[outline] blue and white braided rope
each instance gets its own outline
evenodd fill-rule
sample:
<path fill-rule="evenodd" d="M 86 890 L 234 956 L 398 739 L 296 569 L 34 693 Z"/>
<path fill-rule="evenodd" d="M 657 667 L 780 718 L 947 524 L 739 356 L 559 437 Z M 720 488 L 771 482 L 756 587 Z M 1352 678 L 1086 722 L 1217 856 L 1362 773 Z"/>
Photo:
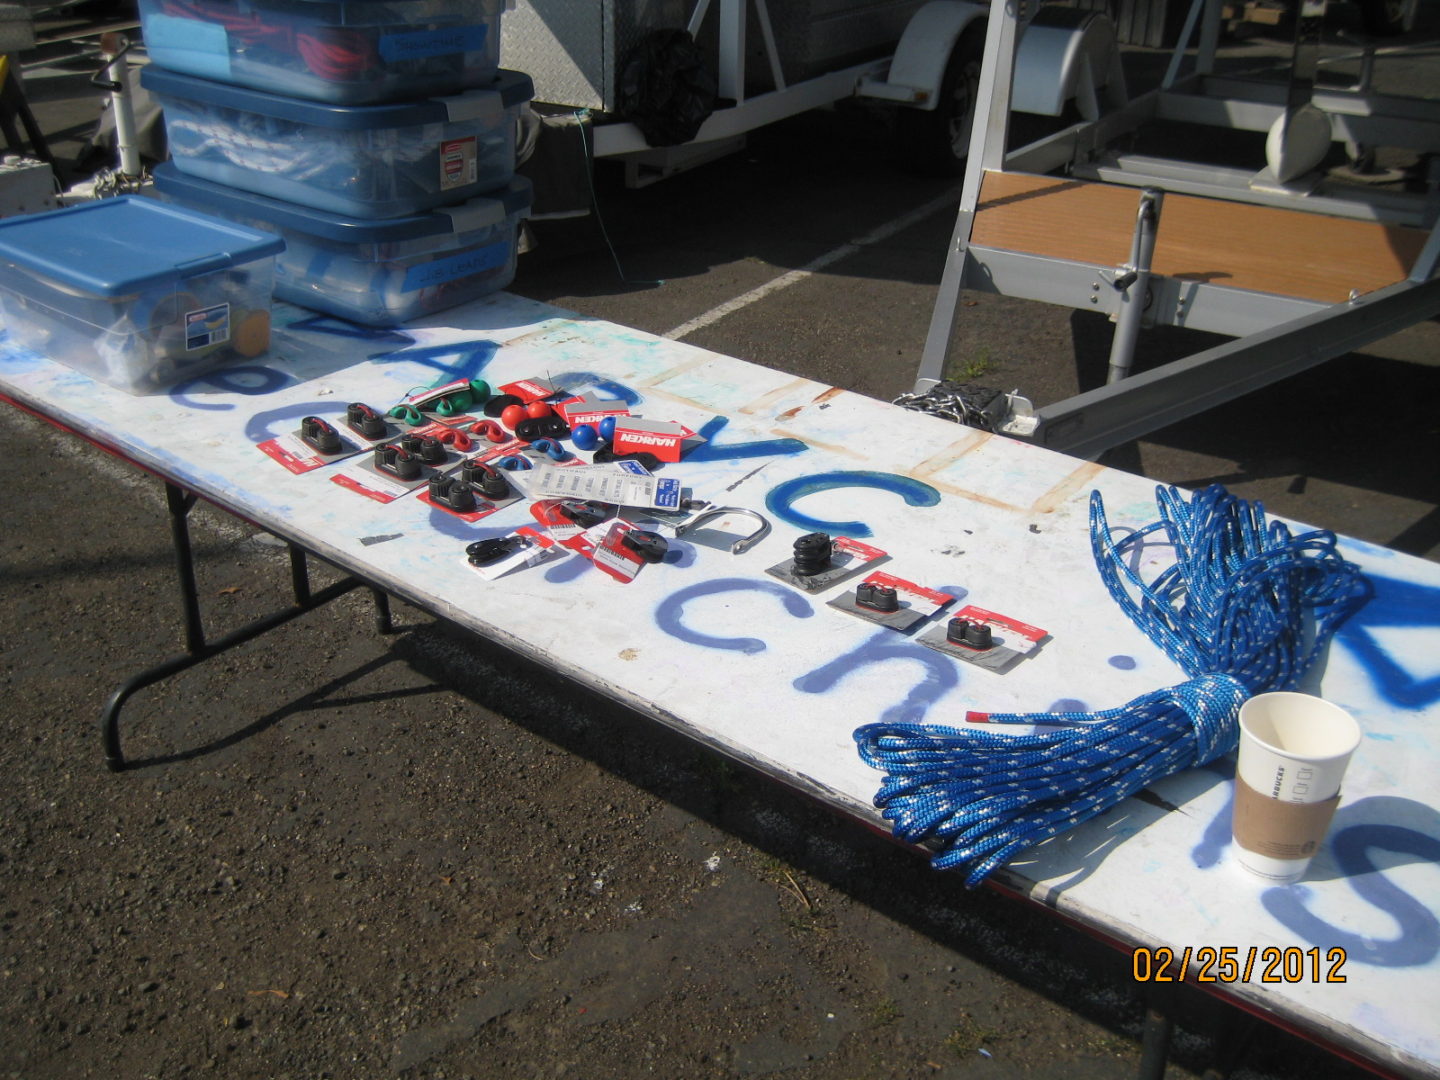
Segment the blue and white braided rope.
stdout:
<path fill-rule="evenodd" d="M 1027 847 L 1079 825 L 1164 776 L 1214 760 L 1237 745 L 1239 705 L 1256 692 L 1294 689 L 1345 617 L 1368 596 L 1368 585 L 1357 567 L 1340 557 L 1333 533 L 1317 530 L 1293 537 L 1281 522 L 1267 523 L 1263 507 L 1233 496 L 1217 484 L 1185 499 L 1175 487 L 1156 489 L 1161 519 L 1116 541 L 1097 491 L 1091 494 L 1090 523 L 1092 547 L 1101 578 L 1124 612 L 1185 671 L 1191 680 L 1104 711 L 986 715 L 988 723 L 1036 725 L 1032 734 L 1008 735 L 990 730 L 907 724 L 871 724 L 854 732 L 862 760 L 887 774 L 874 800 L 901 840 L 937 845 L 936 868 L 964 868 L 971 888 Z M 1147 584 L 1133 568 L 1145 544 L 1173 545 L 1174 562 Z"/>

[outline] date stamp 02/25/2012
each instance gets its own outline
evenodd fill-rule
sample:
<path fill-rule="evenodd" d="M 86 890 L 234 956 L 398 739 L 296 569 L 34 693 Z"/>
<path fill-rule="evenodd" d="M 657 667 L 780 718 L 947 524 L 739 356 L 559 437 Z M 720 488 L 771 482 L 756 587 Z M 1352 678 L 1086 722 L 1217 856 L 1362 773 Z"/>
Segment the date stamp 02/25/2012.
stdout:
<path fill-rule="evenodd" d="M 1132 975 L 1138 983 L 1291 983 L 1346 983 L 1343 967 L 1347 958 L 1344 947 L 1312 948 L 1265 946 L 1209 946 L 1174 948 L 1141 946 L 1132 951 Z"/>

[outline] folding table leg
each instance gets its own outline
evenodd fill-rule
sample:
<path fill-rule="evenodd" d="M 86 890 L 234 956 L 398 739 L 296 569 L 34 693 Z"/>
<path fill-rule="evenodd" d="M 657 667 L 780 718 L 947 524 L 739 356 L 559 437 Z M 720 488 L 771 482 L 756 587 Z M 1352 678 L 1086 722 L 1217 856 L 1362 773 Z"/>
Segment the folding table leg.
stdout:
<path fill-rule="evenodd" d="M 1173 1030 L 1173 993 L 1170 987 L 1160 984 L 1153 984 L 1148 987 L 1145 1022 L 1143 1031 L 1140 1061 L 1137 1072 L 1137 1080 L 1162 1080 L 1166 1069 L 1169 1047 Z"/>
<path fill-rule="evenodd" d="M 192 550 L 187 519 L 197 497 L 166 481 L 167 503 L 184 619 L 186 652 L 136 674 L 112 694 L 101 711 L 100 726 L 105 762 L 110 771 L 119 771 L 127 767 L 119 736 L 119 715 L 127 700 L 138 691 L 263 634 L 368 583 L 354 576 L 311 592 L 305 550 L 291 543 L 290 547 L 292 585 L 295 596 L 295 605 L 274 612 L 212 641 L 206 639 L 201 616 Z M 376 606 L 376 627 L 383 634 L 392 630 L 388 598 L 382 591 L 370 585 Z"/>

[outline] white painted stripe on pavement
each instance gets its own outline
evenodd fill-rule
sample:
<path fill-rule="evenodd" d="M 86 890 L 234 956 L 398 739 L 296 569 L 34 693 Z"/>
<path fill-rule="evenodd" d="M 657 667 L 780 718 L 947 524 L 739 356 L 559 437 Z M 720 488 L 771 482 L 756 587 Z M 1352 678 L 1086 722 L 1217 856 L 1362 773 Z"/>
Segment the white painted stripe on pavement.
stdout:
<path fill-rule="evenodd" d="M 934 199 L 855 240 L 824 253 L 801 268 L 787 272 L 700 315 L 662 334 L 667 339 L 680 339 L 774 293 L 804 280 L 840 259 L 856 253 L 865 247 L 882 241 L 949 206 L 958 205 L 959 195 L 958 191 Z"/>

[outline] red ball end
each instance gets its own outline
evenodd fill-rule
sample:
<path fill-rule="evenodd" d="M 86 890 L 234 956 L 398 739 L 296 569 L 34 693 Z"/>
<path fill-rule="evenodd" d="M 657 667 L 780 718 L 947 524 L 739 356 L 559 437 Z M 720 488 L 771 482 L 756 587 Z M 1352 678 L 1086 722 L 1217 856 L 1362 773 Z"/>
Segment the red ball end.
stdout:
<path fill-rule="evenodd" d="M 536 419 L 541 419 L 553 415 L 553 409 L 549 404 L 543 401 L 533 401 L 526 406 L 525 411 L 529 418 Z"/>
<path fill-rule="evenodd" d="M 526 409 L 520 405 L 509 405 L 500 414 L 500 422 L 513 431 L 521 422 L 528 418 Z"/>

